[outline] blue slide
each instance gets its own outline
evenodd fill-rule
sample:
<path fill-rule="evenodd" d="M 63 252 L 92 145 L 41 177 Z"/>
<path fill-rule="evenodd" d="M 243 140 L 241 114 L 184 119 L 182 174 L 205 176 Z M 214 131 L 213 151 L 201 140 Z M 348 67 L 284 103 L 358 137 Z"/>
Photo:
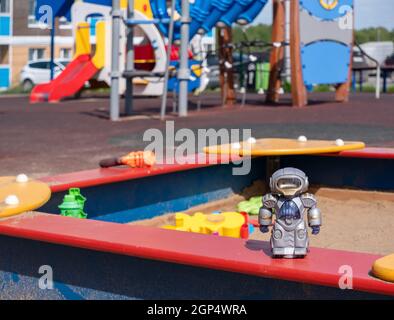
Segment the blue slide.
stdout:
<path fill-rule="evenodd" d="M 170 16 L 167 11 L 168 7 L 167 6 L 166 0 L 152 0 L 150 1 L 152 12 L 153 14 L 156 19 L 169 20 Z M 169 37 L 169 23 L 160 22 L 158 25 L 159 30 L 162 32 L 165 37 Z M 180 21 L 176 21 L 174 27 L 174 39 L 179 39 L 180 35 L 180 25 L 181 27 Z"/>
<path fill-rule="evenodd" d="M 208 17 L 203 23 L 201 27 L 204 31 L 206 33 L 210 32 L 212 28 L 216 25 L 225 13 L 226 12 L 230 9 L 231 5 L 236 1 L 233 0 L 212 0 L 212 10 L 209 15 Z"/>
<path fill-rule="evenodd" d="M 237 21 L 237 19 L 241 13 L 247 10 L 247 8 L 256 0 L 236 0 L 229 10 L 220 18 L 219 23 L 221 23 L 227 26 L 231 26 L 231 24 Z"/>
<path fill-rule="evenodd" d="M 259 14 L 264 8 L 269 0 L 254 0 L 248 9 L 242 13 L 240 15 L 237 19 L 237 23 L 244 25 L 252 23 Z"/>
<path fill-rule="evenodd" d="M 221 27 L 230 26 L 235 22 L 243 25 L 251 23 L 264 8 L 268 1 L 269 0 L 195 0 L 190 9 L 191 22 L 190 27 L 190 39 L 198 33 L 202 34 L 210 32 L 213 27 L 217 26 Z M 152 11 L 155 18 L 168 20 L 170 17 L 167 10 L 168 10 L 166 0 L 151 0 Z M 163 22 L 158 25 L 161 32 L 167 37 L 168 37 L 169 24 Z M 180 21 L 176 21 L 174 32 L 174 39 L 180 39 Z M 176 9 L 180 14 L 181 10 L 181 0 L 176 0 Z"/>
<path fill-rule="evenodd" d="M 192 37 L 196 34 L 197 34 L 201 26 L 208 17 L 212 9 L 212 7 L 211 0 L 196 0 L 196 1 L 190 12 L 191 18 L 192 20 L 190 26 L 190 37 Z"/>
<path fill-rule="evenodd" d="M 243 25 L 251 23 L 264 8 L 268 0 L 195 0 L 190 7 L 191 24 L 190 25 L 190 38 L 194 37 L 197 33 L 208 33 L 216 25 L 221 27 L 230 26 L 235 22 Z M 71 7 L 75 0 L 36 0 L 37 6 L 36 15 L 37 20 L 45 13 L 39 12 L 39 8 L 44 5 L 49 5 L 53 10 L 55 16 L 60 17 L 64 16 L 70 21 Z M 155 18 L 164 20 L 157 25 L 164 36 L 168 37 L 169 29 L 169 22 L 170 17 L 166 0 L 150 0 L 152 11 Z M 112 6 L 112 0 L 84 0 L 84 2 L 108 6 Z M 180 21 L 176 21 L 174 29 L 174 39 L 180 39 L 180 29 L 181 25 Z M 176 0 L 176 9 L 180 14 L 181 10 L 181 0 Z"/>

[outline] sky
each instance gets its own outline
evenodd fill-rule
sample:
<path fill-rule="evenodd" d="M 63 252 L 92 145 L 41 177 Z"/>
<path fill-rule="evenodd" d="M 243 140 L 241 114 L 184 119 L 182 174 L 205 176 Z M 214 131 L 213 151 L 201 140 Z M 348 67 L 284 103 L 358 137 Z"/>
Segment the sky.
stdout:
<path fill-rule="evenodd" d="M 355 0 L 355 23 L 356 29 L 359 29 L 371 27 L 379 27 L 381 26 L 391 30 L 394 29 L 394 0 Z M 259 23 L 272 24 L 272 1 L 269 1 L 269 3 L 260 15 L 255 21 L 255 23 Z"/>

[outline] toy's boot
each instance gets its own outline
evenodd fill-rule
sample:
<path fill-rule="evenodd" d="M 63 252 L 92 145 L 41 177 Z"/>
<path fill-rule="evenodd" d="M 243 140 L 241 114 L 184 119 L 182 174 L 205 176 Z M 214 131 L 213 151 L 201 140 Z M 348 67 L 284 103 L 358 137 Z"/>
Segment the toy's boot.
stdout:
<path fill-rule="evenodd" d="M 278 219 L 275 223 L 272 230 L 271 240 L 271 244 L 272 252 L 274 257 L 293 258 L 303 257 L 307 254 L 308 250 L 309 240 L 308 238 L 307 227 L 303 219 L 295 220 L 284 220 Z"/>

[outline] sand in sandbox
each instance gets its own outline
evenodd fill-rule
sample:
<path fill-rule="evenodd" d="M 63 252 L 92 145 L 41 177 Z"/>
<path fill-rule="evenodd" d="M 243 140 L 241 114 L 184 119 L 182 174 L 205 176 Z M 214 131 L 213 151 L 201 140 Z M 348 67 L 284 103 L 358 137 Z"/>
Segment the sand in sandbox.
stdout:
<path fill-rule="evenodd" d="M 310 246 L 380 254 L 384 255 L 394 253 L 394 194 L 389 193 L 323 188 L 311 188 L 310 192 L 314 193 L 317 198 L 319 207 L 323 216 L 323 224 L 320 234 L 316 236 L 310 235 Z M 206 213 L 210 213 L 214 211 L 235 211 L 238 203 L 253 196 L 264 194 L 265 190 L 262 182 L 255 182 L 252 187 L 248 188 L 240 195 L 235 195 L 224 199 L 191 208 L 184 213 L 192 214 L 199 211 Z M 134 222 L 131 224 L 159 227 L 170 224 L 174 224 L 174 214 L 168 214 L 148 220 Z M 263 234 L 256 230 L 250 237 L 251 239 L 269 241 L 270 234 Z"/>

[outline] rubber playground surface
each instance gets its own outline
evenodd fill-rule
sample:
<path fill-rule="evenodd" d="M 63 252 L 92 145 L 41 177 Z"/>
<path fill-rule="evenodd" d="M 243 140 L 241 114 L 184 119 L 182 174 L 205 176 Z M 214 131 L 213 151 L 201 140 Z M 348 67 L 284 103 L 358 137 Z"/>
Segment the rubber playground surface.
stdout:
<path fill-rule="evenodd" d="M 29 105 L 27 97 L 0 97 L 0 176 L 9 175 L 16 175 L 22 172 L 34 177 L 39 177 L 63 173 L 96 168 L 100 159 L 110 156 L 115 156 L 143 148 L 147 143 L 143 142 L 143 133 L 150 128 L 165 129 L 165 122 L 159 120 L 160 98 L 147 98 L 135 99 L 135 115 L 121 122 L 114 123 L 107 120 L 109 101 L 108 97 L 87 97 L 77 100 L 69 100 L 56 104 L 44 104 Z M 172 99 L 168 101 L 168 120 L 175 120 L 175 129 L 188 128 L 196 130 L 202 128 L 252 129 L 252 135 L 257 138 L 272 137 L 295 138 L 302 134 L 311 139 L 338 139 L 363 141 L 369 146 L 394 147 L 394 95 L 383 95 L 380 100 L 376 100 L 373 93 L 353 94 L 349 102 L 343 104 L 332 102 L 333 94 L 323 93 L 311 94 L 309 107 L 299 109 L 290 107 L 290 98 L 285 96 L 279 106 L 265 104 L 264 96 L 252 94 L 247 96 L 247 104 L 241 109 L 239 104 L 231 108 L 222 108 L 219 94 L 213 93 L 202 96 L 202 109 L 197 111 L 197 97 L 191 97 L 190 108 L 190 116 L 186 118 L 178 118 L 171 115 Z"/>

